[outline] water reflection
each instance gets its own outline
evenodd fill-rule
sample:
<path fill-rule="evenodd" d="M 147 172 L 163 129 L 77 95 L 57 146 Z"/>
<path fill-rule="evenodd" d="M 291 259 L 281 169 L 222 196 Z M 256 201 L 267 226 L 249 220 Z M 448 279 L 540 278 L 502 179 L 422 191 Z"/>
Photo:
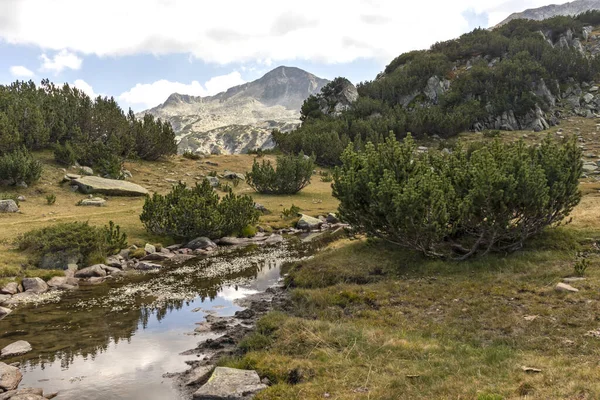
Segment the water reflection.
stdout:
<path fill-rule="evenodd" d="M 250 294 L 264 290 L 278 281 L 280 261 L 293 259 L 288 250 L 259 250 L 251 254 L 243 254 L 191 263 L 148 276 L 97 287 L 85 287 L 66 295 L 60 303 L 49 304 L 16 311 L 0 323 L 0 347 L 19 339 L 30 341 L 34 351 L 20 358 L 9 360 L 23 362 L 24 379 L 21 387 L 42 386 L 46 391 L 59 390 L 61 399 L 165 399 L 178 398 L 179 394 L 172 388 L 170 380 L 161 378 L 164 373 L 180 371 L 186 367 L 185 360 L 191 358 L 177 355 L 195 346 L 201 337 L 191 335 L 196 323 L 202 321 L 205 314 L 211 312 L 221 315 L 233 315 L 239 308 L 232 302 Z"/>

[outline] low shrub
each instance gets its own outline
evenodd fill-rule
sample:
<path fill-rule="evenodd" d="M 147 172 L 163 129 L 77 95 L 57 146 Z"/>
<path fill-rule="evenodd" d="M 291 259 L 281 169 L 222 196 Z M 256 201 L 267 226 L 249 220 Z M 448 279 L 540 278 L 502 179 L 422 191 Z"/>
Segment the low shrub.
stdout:
<path fill-rule="evenodd" d="M 314 161 L 314 157 L 306 157 L 301 153 L 296 156 L 281 156 L 277 157 L 277 168 L 275 169 L 270 161 L 264 161 L 260 164 L 255 160 L 253 166 L 252 171 L 247 174 L 246 179 L 247 183 L 256 191 L 263 194 L 294 194 L 300 191 L 309 184 L 315 166 Z"/>
<path fill-rule="evenodd" d="M 191 239 L 201 236 L 216 238 L 241 232 L 246 226 L 256 224 L 260 213 L 254 208 L 254 202 L 250 196 L 244 195 L 236 195 L 229 191 L 221 200 L 208 181 L 204 179 L 203 183 L 197 183 L 195 187 L 188 188 L 186 184 L 181 182 L 173 187 L 172 191 L 165 195 L 155 194 L 151 196 L 147 196 L 140 219 L 149 232 L 159 235 L 164 235 L 179 239 Z"/>
<path fill-rule="evenodd" d="M 45 196 L 46 201 L 48 205 L 54 205 L 56 201 L 56 195 L 54 194 L 49 194 Z"/>
<path fill-rule="evenodd" d="M 119 225 L 115 225 L 113 221 L 109 221 L 109 225 L 103 228 L 106 246 L 106 250 L 109 255 L 117 254 L 120 250 L 127 248 L 127 237 L 126 233 L 122 232 Z"/>
<path fill-rule="evenodd" d="M 289 209 L 285 209 L 285 207 L 282 211 L 282 215 L 281 215 L 283 219 L 291 219 L 297 217 L 301 210 L 301 209 L 293 204 L 292 204 L 290 208 Z"/>
<path fill-rule="evenodd" d="M 357 230 L 433 257 L 464 259 L 491 251 L 510 252 L 521 248 L 527 239 L 539 233 L 546 227 L 556 225 L 565 219 L 582 198 L 578 186 L 582 170 L 581 152 L 575 138 L 559 144 L 549 136 L 537 147 L 526 145 L 522 142 L 504 144 L 497 140 L 470 148 L 457 147 L 451 154 L 431 151 L 423 154 L 418 153 L 414 142 L 409 135 L 402 144 L 392 136 L 379 146 L 368 143 L 362 153 L 349 148 L 342 154 L 343 165 L 334 172 L 333 195 L 340 200 L 339 212 L 341 219 L 351 224 Z"/>
<path fill-rule="evenodd" d="M 64 145 L 56 144 L 54 147 L 54 157 L 56 162 L 62 165 L 70 167 L 74 165 L 77 161 L 76 151 L 72 146 L 70 142 L 66 142 Z"/>
<path fill-rule="evenodd" d="M 42 171 L 42 164 L 37 160 L 24 148 L 23 148 L 0 156 L 0 180 L 4 180 L 13 185 L 23 182 L 30 184 L 40 179 Z"/>
<path fill-rule="evenodd" d="M 182 155 L 184 158 L 192 160 L 198 160 L 202 158 L 202 157 L 200 154 L 194 153 L 188 150 L 186 150 Z"/>

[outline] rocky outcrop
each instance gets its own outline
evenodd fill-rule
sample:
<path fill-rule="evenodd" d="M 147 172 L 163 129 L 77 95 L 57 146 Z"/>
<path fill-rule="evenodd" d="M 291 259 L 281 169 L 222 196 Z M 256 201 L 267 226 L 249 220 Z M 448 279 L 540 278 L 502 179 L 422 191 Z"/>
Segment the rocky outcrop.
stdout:
<path fill-rule="evenodd" d="M 147 190 L 141 186 L 127 181 L 109 179 L 93 176 L 85 176 L 71 181 L 73 184 L 78 186 L 80 191 L 87 194 L 93 194 L 95 193 L 116 196 L 143 196 L 149 193 Z"/>
<path fill-rule="evenodd" d="M 271 71 L 258 80 L 230 88 L 226 91 L 210 97 L 199 97 L 177 94 L 172 94 L 163 104 L 139 114 L 138 118 L 148 113 L 170 122 L 180 140 L 179 151 L 189 150 L 207 154 L 236 154 L 246 152 L 253 149 L 273 147 L 271 136 L 271 130 L 289 131 L 299 125 L 300 109 L 305 99 L 321 90 L 328 82 L 298 68 L 282 66 Z"/>
<path fill-rule="evenodd" d="M 438 104 L 439 97 L 448 91 L 450 87 L 450 81 L 446 79 L 443 80 L 436 76 L 432 76 L 428 81 L 423 93 L 428 100 L 434 104 Z"/>
<path fill-rule="evenodd" d="M 327 115 L 338 116 L 344 111 L 350 108 L 352 104 L 358 99 L 358 92 L 356 87 L 351 82 L 344 78 L 337 78 L 327 87 L 331 90 L 325 90 L 320 94 L 318 99 L 321 112 Z"/>

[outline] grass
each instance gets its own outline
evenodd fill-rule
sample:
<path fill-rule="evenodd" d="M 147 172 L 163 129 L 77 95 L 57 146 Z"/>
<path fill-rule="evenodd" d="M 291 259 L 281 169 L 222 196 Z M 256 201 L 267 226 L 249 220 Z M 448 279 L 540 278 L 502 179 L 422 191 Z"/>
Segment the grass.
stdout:
<path fill-rule="evenodd" d="M 87 196 L 71 191 L 68 185 L 60 183 L 66 172 L 78 173 L 74 170 L 65 170 L 54 161 L 52 152 L 36 152 L 36 156 L 44 165 L 41 181 L 26 189 L 7 187 L 0 187 L 2 197 L 15 197 L 23 194 L 27 200 L 20 203 L 21 214 L 0 214 L 0 277 L 22 275 L 22 265 L 28 265 L 29 261 L 26 255 L 13 251 L 13 242 L 16 237 L 28 231 L 61 222 L 86 221 L 93 225 L 100 226 L 107 225 L 110 220 L 121 226 L 122 230 L 127 233 L 130 244 L 137 244 L 142 246 L 147 242 L 168 245 L 173 244 L 171 239 L 148 234 L 139 219 L 144 201 L 144 198 L 108 197 L 107 207 L 80 207 L 74 206 Z M 146 187 L 150 192 L 167 193 L 173 184 L 166 180 L 185 181 L 189 186 L 211 173 L 222 173 L 226 170 L 244 173 L 250 170 L 254 159 L 253 155 L 239 155 L 231 156 L 223 155 L 200 160 L 192 160 L 179 156 L 156 162 L 138 162 L 126 163 L 125 167 L 134 174 L 131 181 Z M 233 191 L 252 195 L 256 202 L 263 204 L 271 213 L 262 217 L 260 223 L 268 230 L 292 225 L 293 220 L 283 220 L 280 216 L 282 210 L 296 204 L 306 213 L 315 216 L 335 211 L 338 202 L 331 195 L 331 184 L 322 182 L 316 174 L 312 183 L 299 194 L 292 196 L 270 196 L 257 194 L 243 181 Z M 45 197 L 55 195 L 54 205 L 49 206 Z M 206 161 L 219 164 L 217 166 L 208 165 Z M 264 157 L 275 160 L 273 156 Z"/>

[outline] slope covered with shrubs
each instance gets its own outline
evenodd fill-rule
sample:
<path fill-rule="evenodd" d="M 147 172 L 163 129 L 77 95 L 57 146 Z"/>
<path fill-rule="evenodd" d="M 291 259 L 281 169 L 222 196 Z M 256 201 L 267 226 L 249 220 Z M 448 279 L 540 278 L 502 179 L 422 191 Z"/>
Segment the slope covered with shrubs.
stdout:
<path fill-rule="evenodd" d="M 315 154 L 320 165 L 335 165 L 340 163 L 340 155 L 350 142 L 359 150 L 368 141 L 376 143 L 391 132 L 400 139 L 409 132 L 418 137 L 425 134 L 447 137 L 466 130 L 497 129 L 513 130 L 520 129 L 541 130 L 559 122 L 554 104 L 569 87 L 593 81 L 600 71 L 600 59 L 587 52 L 584 45 L 592 44 L 590 26 L 600 24 L 600 12 L 590 12 L 576 17 L 557 17 L 543 21 L 515 20 L 495 30 L 477 29 L 456 39 L 434 44 L 429 50 L 415 51 L 403 54 L 392 61 L 374 80 L 361 83 L 357 86 L 359 97 L 346 111 L 333 114 L 318 106 L 325 97 L 330 109 L 332 99 L 326 94 L 334 89 L 330 84 L 323 88 L 321 94 L 307 99 L 303 108 L 302 123 L 300 128 L 288 134 L 277 133 L 273 136 L 277 144 L 284 152 Z"/>

